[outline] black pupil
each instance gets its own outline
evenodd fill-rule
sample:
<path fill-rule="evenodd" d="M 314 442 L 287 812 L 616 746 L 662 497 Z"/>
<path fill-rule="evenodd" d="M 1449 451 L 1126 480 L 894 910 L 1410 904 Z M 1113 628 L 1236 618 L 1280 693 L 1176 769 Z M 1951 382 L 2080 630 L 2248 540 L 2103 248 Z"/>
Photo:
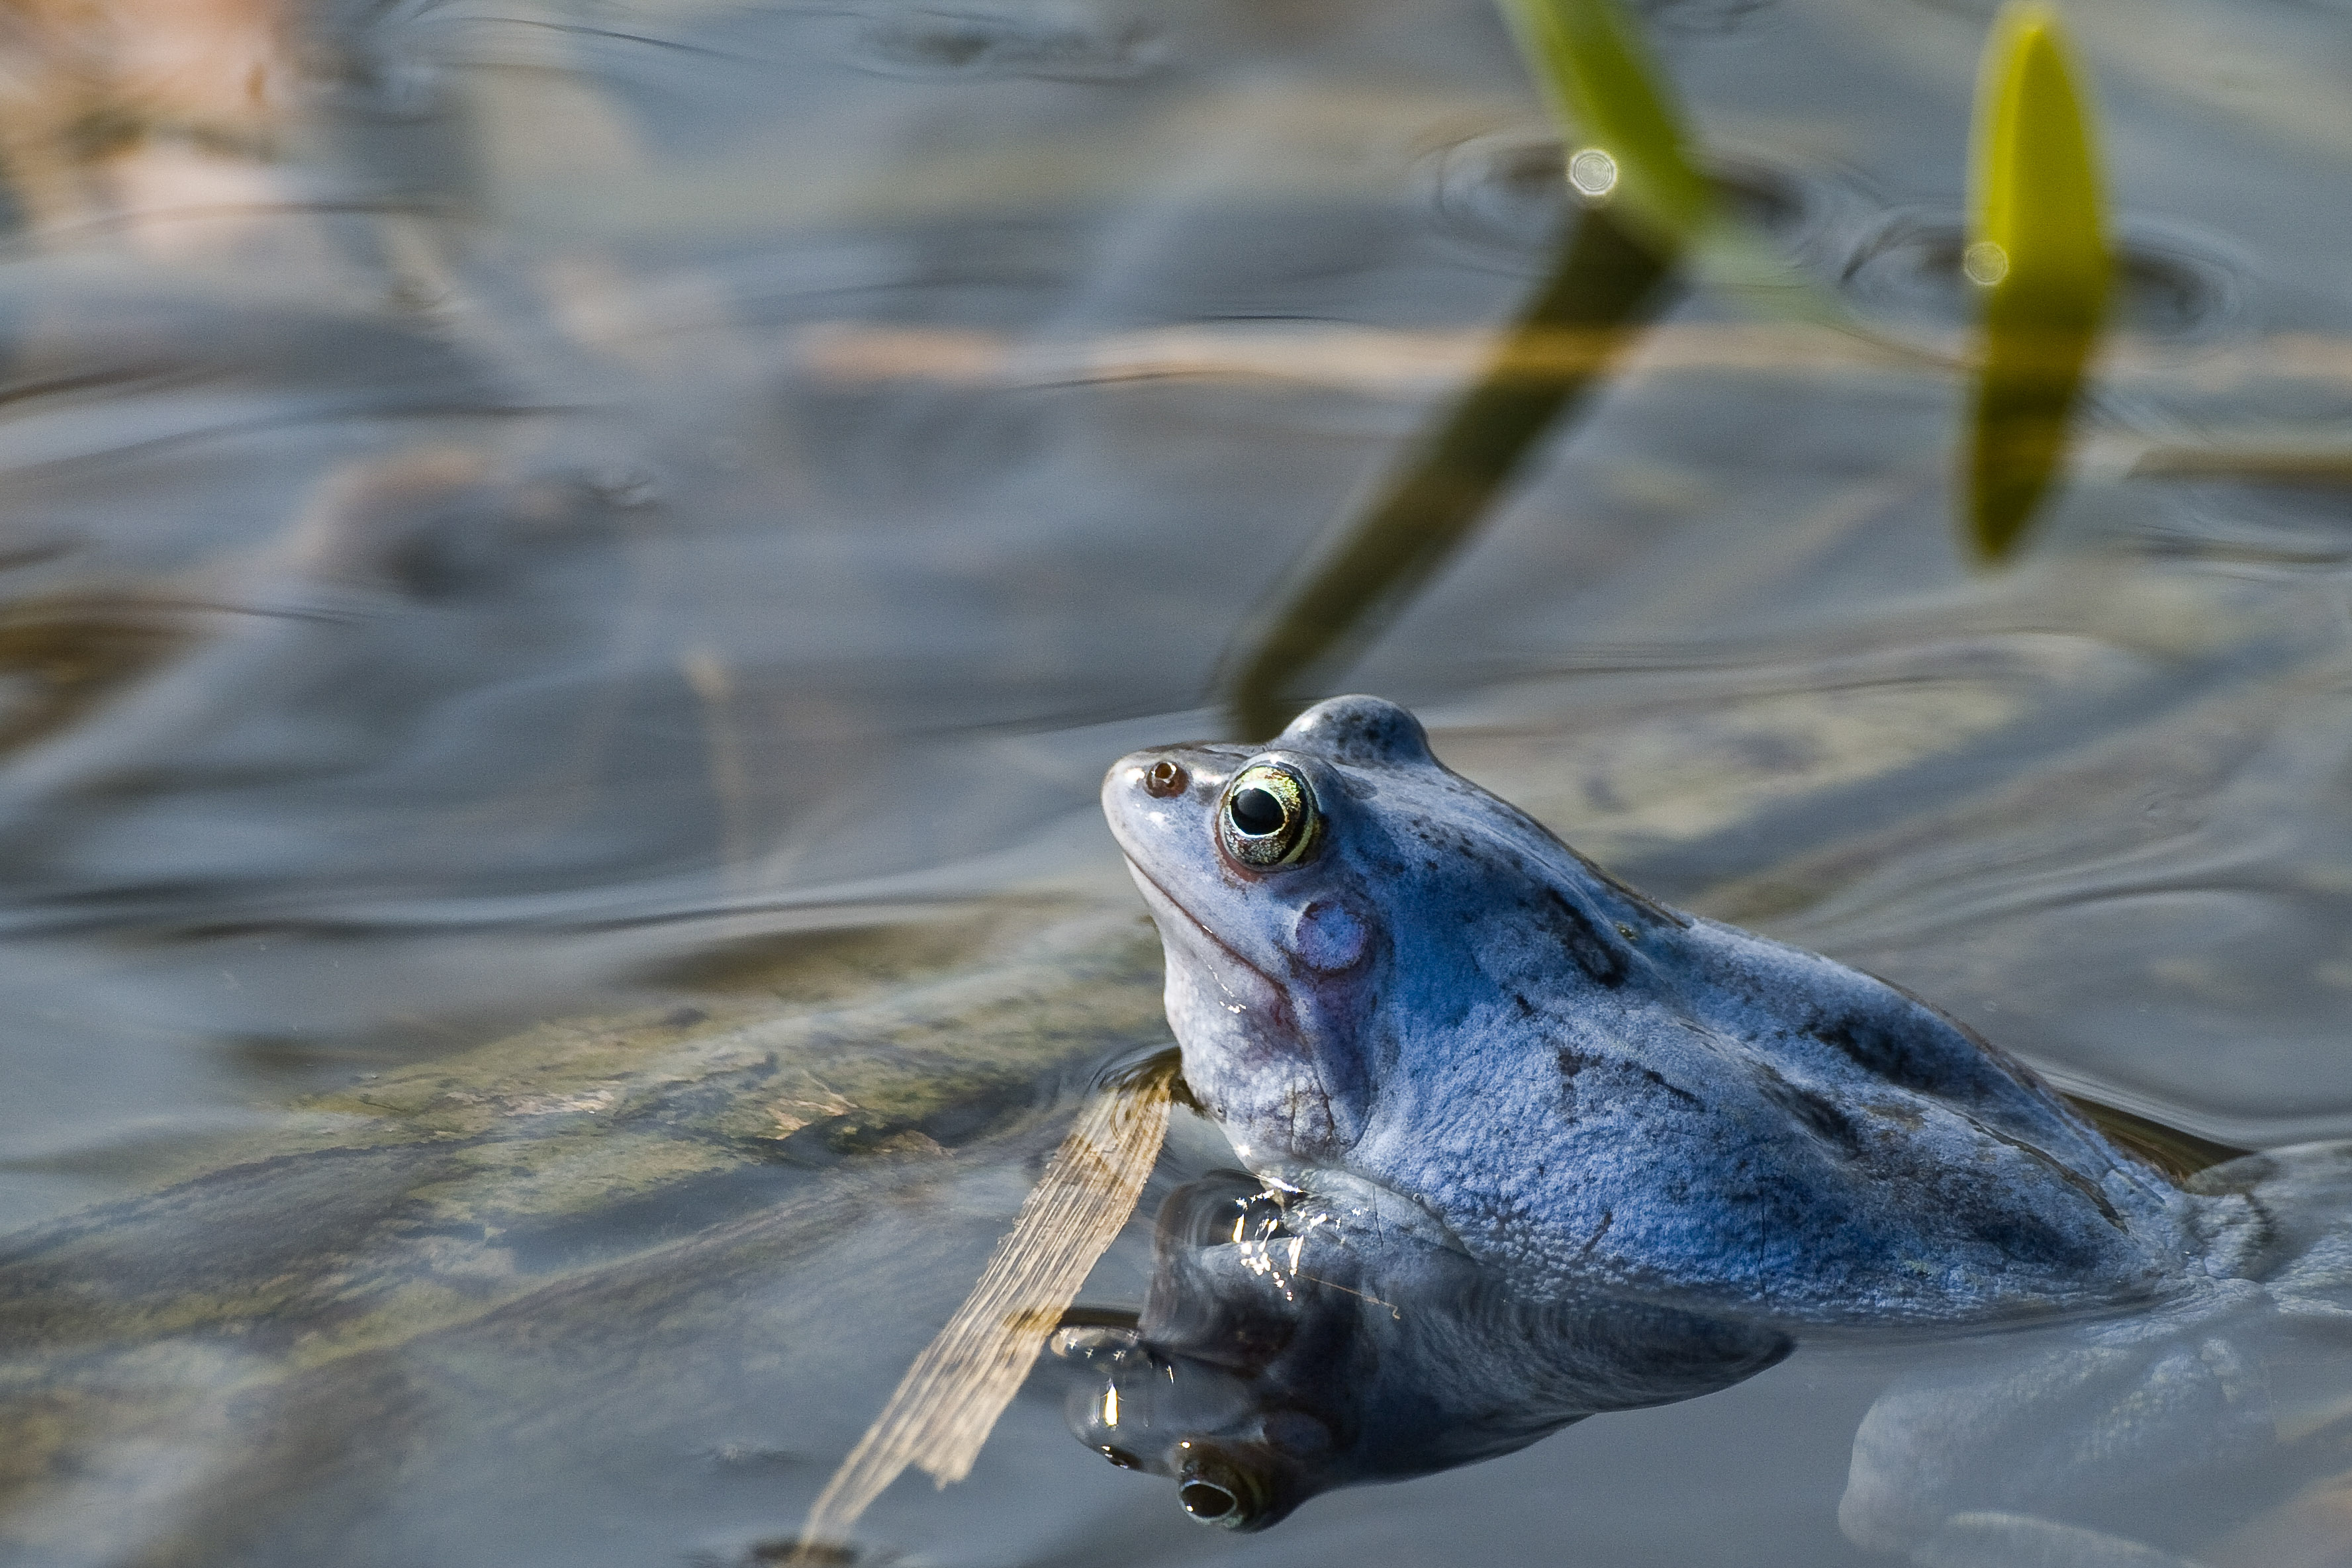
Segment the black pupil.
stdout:
<path fill-rule="evenodd" d="M 1237 1500 L 1230 1491 L 1211 1482 L 1196 1480 L 1186 1484 L 1180 1489 L 1180 1501 L 1186 1511 L 1201 1520 L 1214 1520 L 1223 1517 L 1237 1506 Z"/>
<path fill-rule="evenodd" d="M 1253 836 L 1262 836 L 1277 831 L 1284 823 L 1286 815 L 1280 800 L 1270 791 L 1258 788 L 1248 788 L 1236 792 L 1232 799 L 1229 810 L 1234 821 L 1243 833 Z"/>

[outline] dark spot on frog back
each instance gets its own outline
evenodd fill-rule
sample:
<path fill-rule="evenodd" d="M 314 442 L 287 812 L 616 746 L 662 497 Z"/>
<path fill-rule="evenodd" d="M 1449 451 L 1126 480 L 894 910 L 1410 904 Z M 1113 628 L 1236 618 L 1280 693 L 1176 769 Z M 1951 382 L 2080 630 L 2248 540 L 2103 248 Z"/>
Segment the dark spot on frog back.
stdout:
<path fill-rule="evenodd" d="M 1557 1049 L 1556 1059 L 1561 1077 L 1560 1109 L 1563 1120 L 1575 1120 L 1580 1107 L 1580 1080 L 1590 1076 L 1602 1079 L 1612 1085 L 1622 1088 L 1640 1082 L 1696 1108 L 1705 1110 L 1704 1101 L 1674 1082 L 1644 1064 L 1563 1046 Z"/>
<path fill-rule="evenodd" d="M 1556 938 L 1570 961 L 1590 979 L 1604 988 L 1616 988 L 1623 985 L 1629 972 L 1628 956 L 1612 937 L 1607 928 L 1556 889 L 1546 888 L 1536 913 L 1538 922 Z"/>
<path fill-rule="evenodd" d="M 2015 1076 L 2001 1071 L 2006 1061 L 1990 1045 L 1922 1004 L 1916 1009 L 1884 1015 L 1860 1010 L 1825 1014 L 1813 1020 L 1807 1031 L 1870 1075 L 1902 1088 L 1938 1094 L 1981 1092 L 1999 1080 Z"/>
<path fill-rule="evenodd" d="M 2078 1235 L 2013 1206 L 1997 1206 L 1968 1201 L 1968 1195 L 1961 1195 L 1957 1210 L 1969 1237 L 1997 1252 L 2005 1263 L 2060 1277 L 2089 1275 L 2106 1263 L 2099 1250 Z"/>
<path fill-rule="evenodd" d="M 1849 1159 L 1864 1154 L 1868 1143 L 1855 1118 L 1826 1094 L 1809 1086 L 1791 1082 L 1767 1062 L 1754 1063 L 1764 1095 L 1798 1124 Z"/>

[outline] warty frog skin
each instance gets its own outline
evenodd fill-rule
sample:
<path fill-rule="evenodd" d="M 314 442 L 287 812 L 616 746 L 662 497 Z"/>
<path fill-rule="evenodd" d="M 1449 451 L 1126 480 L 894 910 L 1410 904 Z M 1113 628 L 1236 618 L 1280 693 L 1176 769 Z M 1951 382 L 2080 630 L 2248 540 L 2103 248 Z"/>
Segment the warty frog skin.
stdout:
<path fill-rule="evenodd" d="M 2108 1140 L 2033 1074 L 1917 998 L 1832 960 L 1662 905 L 1610 877 L 1528 816 L 1443 767 L 1409 712 L 1374 697 L 1324 701 L 1264 747 L 1209 743 L 1155 747 L 1123 758 L 1106 777 L 1103 806 L 1166 947 L 1166 1006 L 1191 1090 L 1256 1176 L 1280 1186 L 1336 1171 L 1405 1196 L 1444 1225 L 1473 1256 L 1533 1298 L 1603 1295 L 1792 1326 L 1963 1324 L 2147 1302 L 2238 1269 L 2255 1224 L 2242 1197 L 2196 1197 Z"/>

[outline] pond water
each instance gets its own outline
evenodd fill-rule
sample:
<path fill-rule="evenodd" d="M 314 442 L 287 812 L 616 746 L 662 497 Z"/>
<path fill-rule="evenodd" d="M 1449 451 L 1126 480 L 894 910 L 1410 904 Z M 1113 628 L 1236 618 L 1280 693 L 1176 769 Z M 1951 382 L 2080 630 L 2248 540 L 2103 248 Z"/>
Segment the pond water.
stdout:
<path fill-rule="evenodd" d="M 1369 503 L 1552 266 L 1570 213 L 1551 129 L 1486 0 L 214 1 L 20 8 L 0 118 L 10 203 L 0 297 L 0 1551 L 27 1563 L 744 1563 L 782 1560 L 814 1493 L 974 1277 L 1099 1064 L 1161 1045 L 1157 946 L 1094 803 L 1101 769 L 1135 746 L 1228 730 L 1225 683 L 1287 581 Z M 2126 266 L 2064 487 L 2011 566 L 1973 565 L 1957 521 L 1966 124 L 1990 5 L 1962 0 L 1654 0 L 1640 15 L 1736 202 L 1868 339 L 1683 287 L 1559 423 L 1460 551 L 1318 688 L 1380 691 L 1423 713 L 1442 756 L 1651 894 L 1864 966 L 1935 1000 L 2075 1092 L 2239 1149 L 2352 1135 L 2352 13 L 2327 0 L 2074 0 L 2065 15 L 2095 87 Z M 1838 1525 L 1858 1427 L 1896 1377 L 2001 1375 L 2013 1343 L 1815 1346 L 1705 1399 L 1594 1419 L 1496 1462 L 1315 1499 L 1266 1535 L 1213 1532 L 1072 1441 L 1054 1375 L 1024 1393 L 963 1485 L 901 1481 L 859 1526 L 860 1562 L 1877 1563 Z M 2340 1493 L 2254 1500 L 2226 1469 L 2179 1464 L 2150 1538 L 2210 1563 L 2346 1563 Z M 2250 1351 L 2273 1388 L 2336 1388 L 2352 1352 L 2317 1333 Z M 1233 1158 L 1211 1125 L 1181 1115 L 1143 1211 Z M 1139 1219 L 1083 1297 L 1138 1308 L 1153 1262 Z M 2326 1437 L 2344 1408 L 2315 1394 L 2285 1426 Z"/>

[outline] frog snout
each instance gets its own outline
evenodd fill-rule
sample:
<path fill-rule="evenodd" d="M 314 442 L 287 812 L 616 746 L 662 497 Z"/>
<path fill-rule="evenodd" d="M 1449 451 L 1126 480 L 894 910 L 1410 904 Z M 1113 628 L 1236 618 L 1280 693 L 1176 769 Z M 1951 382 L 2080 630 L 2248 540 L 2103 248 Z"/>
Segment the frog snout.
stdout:
<path fill-rule="evenodd" d="M 1121 758 L 1106 774 L 1101 792 L 1102 806 L 1114 830 L 1125 841 L 1132 834 L 1146 835 L 1194 819 L 1214 798 L 1228 770 L 1182 747 L 1134 752 Z"/>

